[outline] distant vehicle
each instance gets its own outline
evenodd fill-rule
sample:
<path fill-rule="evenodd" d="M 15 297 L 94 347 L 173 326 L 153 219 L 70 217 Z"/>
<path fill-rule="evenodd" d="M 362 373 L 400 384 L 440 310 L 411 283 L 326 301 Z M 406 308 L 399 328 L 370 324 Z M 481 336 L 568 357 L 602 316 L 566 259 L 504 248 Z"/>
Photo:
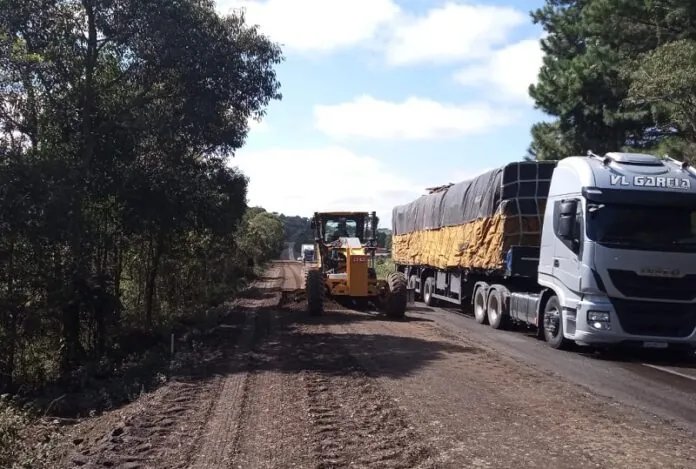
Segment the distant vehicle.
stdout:
<path fill-rule="evenodd" d="M 313 244 L 301 244 L 301 255 L 298 259 L 305 263 L 310 262 L 314 262 L 315 254 L 315 248 Z"/>
<path fill-rule="evenodd" d="M 635 346 L 642 348 L 674 348 L 691 354 L 696 346 L 696 170 L 687 163 L 645 154 L 612 152 L 602 156 L 589 152 L 587 156 L 571 156 L 556 162 L 515 162 L 466 181 L 434 189 L 428 195 L 393 209 L 393 235 L 392 254 L 397 270 L 405 274 L 411 290 L 429 306 L 441 301 L 458 305 L 472 304 L 476 322 L 498 329 L 511 322 L 531 326 L 552 348 L 563 348 L 571 342 L 592 347 Z"/>

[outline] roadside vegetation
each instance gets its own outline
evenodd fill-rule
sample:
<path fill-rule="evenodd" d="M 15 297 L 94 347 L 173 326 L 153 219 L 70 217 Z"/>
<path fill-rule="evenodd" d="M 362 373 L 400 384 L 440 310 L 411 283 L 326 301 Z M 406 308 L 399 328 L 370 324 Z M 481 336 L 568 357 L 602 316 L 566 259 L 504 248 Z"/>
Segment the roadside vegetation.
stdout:
<path fill-rule="evenodd" d="M 537 85 L 530 86 L 530 94 L 539 109 L 554 117 L 554 121 L 538 123 L 532 127 L 533 141 L 529 150 L 529 158 L 552 160 L 585 153 L 588 149 L 600 154 L 608 151 L 635 150 L 696 161 L 696 9 L 694 0 L 546 0 L 544 6 L 532 12 L 533 22 L 542 26 L 548 35 L 541 43 L 546 54 Z"/>
<path fill-rule="evenodd" d="M 278 254 L 285 233 L 277 216 L 246 205 L 247 178 L 230 165 L 230 155 L 244 144 L 251 119 L 261 119 L 269 102 L 281 98 L 274 68 L 283 58 L 280 48 L 245 23 L 243 16 L 218 16 L 212 1 L 128 0 L 0 0 L 0 199 L 0 396 L 0 467 L 12 467 L 24 445 L 23 425 L 38 415 L 76 416 L 117 405 L 157 383 L 157 366 L 166 362 L 169 334 L 191 326 L 246 285 L 266 262 Z"/>
<path fill-rule="evenodd" d="M 382 279 L 386 279 L 388 274 L 395 271 L 395 263 L 391 257 L 378 257 L 375 261 L 375 267 L 377 278 Z"/>

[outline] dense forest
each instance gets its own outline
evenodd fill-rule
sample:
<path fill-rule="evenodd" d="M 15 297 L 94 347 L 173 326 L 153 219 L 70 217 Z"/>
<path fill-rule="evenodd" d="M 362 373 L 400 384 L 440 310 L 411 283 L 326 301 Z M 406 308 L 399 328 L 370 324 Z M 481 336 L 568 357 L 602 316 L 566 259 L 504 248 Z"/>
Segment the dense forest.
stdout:
<path fill-rule="evenodd" d="M 554 117 L 553 121 L 537 123 L 532 129 L 533 141 L 529 149 L 530 157 L 540 159 L 558 159 L 574 154 L 585 154 L 589 149 L 599 153 L 632 149 L 696 161 L 696 2 L 692 0 L 546 0 L 544 6 L 532 12 L 533 22 L 542 26 L 547 35 L 542 44 L 545 56 L 538 83 L 530 88 L 530 94 L 539 109 Z"/>
<path fill-rule="evenodd" d="M 269 102 L 281 98 L 274 68 L 283 58 L 281 49 L 246 23 L 243 16 L 218 16 L 212 0 L 0 0 L 0 363 L 0 391 L 27 395 L 59 385 L 71 392 L 86 383 L 91 369 L 110 374 L 126 358 L 144 351 L 170 330 L 241 289 L 264 263 L 278 254 L 284 234 L 282 221 L 262 209 L 246 207 L 247 178 L 229 166 L 229 157 L 244 144 L 251 119 L 261 119 Z"/>

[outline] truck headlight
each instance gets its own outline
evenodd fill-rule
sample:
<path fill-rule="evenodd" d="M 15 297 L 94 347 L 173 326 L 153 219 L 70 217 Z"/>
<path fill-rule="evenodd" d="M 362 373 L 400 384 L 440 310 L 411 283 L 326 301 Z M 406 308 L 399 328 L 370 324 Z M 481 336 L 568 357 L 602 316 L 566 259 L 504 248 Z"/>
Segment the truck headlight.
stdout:
<path fill-rule="evenodd" d="M 587 321 L 590 326 L 595 329 L 600 330 L 606 331 L 611 330 L 610 318 L 610 314 L 608 312 L 598 311 L 587 311 Z"/>

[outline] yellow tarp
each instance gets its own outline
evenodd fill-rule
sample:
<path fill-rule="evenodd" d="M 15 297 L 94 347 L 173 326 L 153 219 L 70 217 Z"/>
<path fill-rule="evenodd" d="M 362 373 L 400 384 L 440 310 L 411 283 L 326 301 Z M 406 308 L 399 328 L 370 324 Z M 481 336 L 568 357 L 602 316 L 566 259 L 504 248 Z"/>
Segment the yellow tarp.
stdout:
<path fill-rule="evenodd" d="M 395 262 L 408 265 L 425 265 L 442 269 L 458 267 L 480 269 L 499 269 L 504 267 L 504 256 L 511 245 L 529 245 L 540 246 L 541 217 L 536 215 L 530 216 L 508 215 L 499 212 L 493 216 L 478 219 L 462 225 L 443 227 L 435 230 L 419 231 L 394 236 L 392 240 L 392 256 Z"/>

